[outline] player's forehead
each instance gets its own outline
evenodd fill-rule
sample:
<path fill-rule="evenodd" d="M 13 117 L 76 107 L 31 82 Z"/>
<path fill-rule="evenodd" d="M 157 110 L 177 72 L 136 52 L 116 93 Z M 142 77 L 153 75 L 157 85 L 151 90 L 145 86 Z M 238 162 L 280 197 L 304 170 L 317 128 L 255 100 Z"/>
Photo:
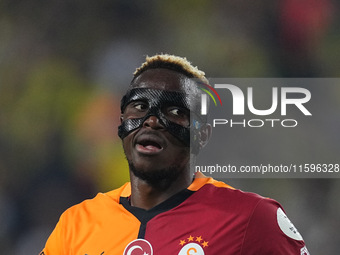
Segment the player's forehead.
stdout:
<path fill-rule="evenodd" d="M 150 69 L 145 71 L 136 78 L 131 85 L 132 88 L 145 88 L 163 90 L 168 91 L 172 91 L 183 92 L 190 95 L 197 91 L 196 83 L 190 78 L 181 73 L 171 70 L 163 68 L 158 68 L 154 69 Z"/>

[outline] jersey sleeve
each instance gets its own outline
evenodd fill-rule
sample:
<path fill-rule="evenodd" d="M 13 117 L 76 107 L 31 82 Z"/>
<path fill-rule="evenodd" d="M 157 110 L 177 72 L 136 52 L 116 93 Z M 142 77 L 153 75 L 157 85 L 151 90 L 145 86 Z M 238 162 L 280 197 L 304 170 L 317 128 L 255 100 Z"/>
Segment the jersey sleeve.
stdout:
<path fill-rule="evenodd" d="M 60 219 L 55 228 L 49 237 L 46 243 L 44 248 L 39 255 L 63 255 L 65 254 L 63 248 L 64 247 L 63 240 L 63 226 L 62 228 L 63 222 L 63 214 Z"/>
<path fill-rule="evenodd" d="M 269 199 L 262 199 L 255 208 L 249 220 L 245 235 L 241 254 L 244 255 L 266 254 L 287 255 L 309 255 L 308 251 L 301 235 L 290 221 L 286 215 L 280 204 L 273 200 Z"/>

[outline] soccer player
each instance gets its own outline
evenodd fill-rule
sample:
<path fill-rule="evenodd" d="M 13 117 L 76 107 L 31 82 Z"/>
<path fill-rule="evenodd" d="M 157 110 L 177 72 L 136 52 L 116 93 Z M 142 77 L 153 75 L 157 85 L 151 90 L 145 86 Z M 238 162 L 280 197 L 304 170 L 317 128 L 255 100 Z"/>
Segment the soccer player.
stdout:
<path fill-rule="evenodd" d="M 285 214 L 280 204 L 273 200 L 235 189 L 226 184 L 207 177 L 200 173 L 193 174 L 190 169 L 190 165 L 200 150 L 207 143 L 211 133 L 211 127 L 200 115 L 200 98 L 197 82 L 207 83 L 204 73 L 191 65 L 185 58 L 164 54 L 146 58 L 145 62 L 135 73 L 130 86 L 121 103 L 121 124 L 118 131 L 129 164 L 130 182 L 108 193 L 100 193 L 94 198 L 73 206 L 63 213 L 56 227 L 49 238 L 41 255 L 170 255 L 237 254 L 242 255 L 287 254 L 304 255 L 309 254 L 301 236 Z"/>

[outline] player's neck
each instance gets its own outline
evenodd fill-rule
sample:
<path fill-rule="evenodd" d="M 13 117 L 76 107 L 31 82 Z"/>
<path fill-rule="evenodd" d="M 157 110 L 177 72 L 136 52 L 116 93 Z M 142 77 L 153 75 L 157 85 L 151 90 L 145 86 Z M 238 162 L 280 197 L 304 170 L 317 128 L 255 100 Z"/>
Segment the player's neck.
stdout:
<path fill-rule="evenodd" d="M 186 188 L 190 185 L 192 181 L 192 177 L 189 172 L 184 175 L 186 176 L 180 176 L 173 182 L 169 183 L 165 180 L 153 185 L 133 175 L 133 173 L 130 173 L 131 179 L 131 197 L 130 202 L 132 206 L 148 210 L 152 208 L 165 201 L 172 196 Z"/>

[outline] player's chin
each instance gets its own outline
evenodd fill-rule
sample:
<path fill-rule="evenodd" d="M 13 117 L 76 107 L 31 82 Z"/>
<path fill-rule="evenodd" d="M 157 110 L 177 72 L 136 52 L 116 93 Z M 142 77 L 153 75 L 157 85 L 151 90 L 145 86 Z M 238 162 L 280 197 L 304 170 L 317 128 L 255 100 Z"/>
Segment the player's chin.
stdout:
<path fill-rule="evenodd" d="M 129 165 L 130 169 L 135 176 L 147 182 L 152 184 L 156 184 L 162 182 L 171 182 L 177 179 L 181 168 L 178 166 L 173 164 L 169 166 L 161 165 L 156 165 L 154 164 L 149 166 L 138 164 L 130 164 L 129 162 Z"/>
<path fill-rule="evenodd" d="M 170 168 L 173 163 L 171 164 L 164 164 L 164 159 L 154 160 L 149 160 L 148 158 L 143 157 L 133 160 L 134 163 L 133 164 L 135 170 L 142 173 L 149 173 L 151 174 L 155 172 L 160 171 L 160 169 L 165 169 Z"/>

